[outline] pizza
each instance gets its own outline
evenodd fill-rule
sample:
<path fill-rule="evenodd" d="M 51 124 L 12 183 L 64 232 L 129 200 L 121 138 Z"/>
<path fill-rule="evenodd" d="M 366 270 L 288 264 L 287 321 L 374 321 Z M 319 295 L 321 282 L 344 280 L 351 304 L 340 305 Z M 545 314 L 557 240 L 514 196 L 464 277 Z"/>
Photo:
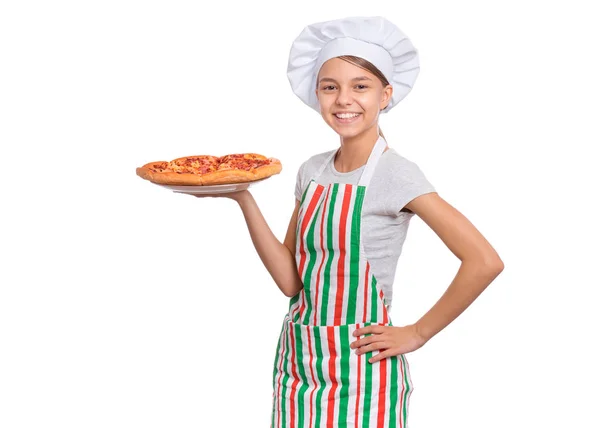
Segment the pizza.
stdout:
<path fill-rule="evenodd" d="M 272 157 L 268 158 L 262 155 L 254 153 L 241 153 L 239 154 L 230 154 L 223 156 L 201 155 L 180 157 L 170 161 L 162 161 L 150 162 L 136 169 L 136 174 L 142 178 L 157 184 L 178 185 L 211 185 L 241 183 L 254 181 L 266 178 L 279 173 L 283 167 L 278 159 Z"/>

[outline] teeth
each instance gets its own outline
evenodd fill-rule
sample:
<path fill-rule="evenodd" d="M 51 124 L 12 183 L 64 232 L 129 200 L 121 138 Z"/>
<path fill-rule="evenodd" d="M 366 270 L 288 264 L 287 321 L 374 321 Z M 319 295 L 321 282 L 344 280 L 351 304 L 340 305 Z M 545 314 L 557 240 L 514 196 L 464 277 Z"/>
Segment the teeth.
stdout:
<path fill-rule="evenodd" d="M 340 118 L 344 119 L 351 118 L 355 117 L 359 115 L 358 113 L 350 114 L 352 113 L 345 113 L 343 114 L 336 114 L 337 117 Z"/>

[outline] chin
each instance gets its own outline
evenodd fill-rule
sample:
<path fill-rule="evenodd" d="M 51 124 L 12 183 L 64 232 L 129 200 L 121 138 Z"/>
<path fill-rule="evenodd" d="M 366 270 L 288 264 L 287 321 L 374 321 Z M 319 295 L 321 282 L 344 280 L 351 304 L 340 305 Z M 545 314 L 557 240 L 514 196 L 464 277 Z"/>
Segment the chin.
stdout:
<path fill-rule="evenodd" d="M 339 135 L 342 137 L 347 138 L 352 138 L 357 136 L 365 132 L 366 132 L 367 129 L 363 127 L 339 127 L 332 124 L 331 123 L 331 128 Z"/>
<path fill-rule="evenodd" d="M 337 134 L 341 137 L 348 139 L 353 138 L 361 134 L 361 132 L 353 132 L 348 130 L 344 130 L 340 131 L 339 130 L 335 130 Z"/>

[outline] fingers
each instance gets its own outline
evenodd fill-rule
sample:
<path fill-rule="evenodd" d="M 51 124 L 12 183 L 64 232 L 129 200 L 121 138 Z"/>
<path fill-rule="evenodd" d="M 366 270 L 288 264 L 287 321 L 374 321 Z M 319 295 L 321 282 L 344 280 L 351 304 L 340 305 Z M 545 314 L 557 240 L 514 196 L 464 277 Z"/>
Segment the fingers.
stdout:
<path fill-rule="evenodd" d="M 358 356 L 364 354 L 368 352 L 379 351 L 376 356 L 372 356 L 368 360 L 369 363 L 373 363 L 385 358 L 395 355 L 395 354 L 392 350 L 390 342 L 381 341 L 377 341 L 363 346 L 357 349 L 355 352 Z"/>
<path fill-rule="evenodd" d="M 372 343 L 360 347 L 354 352 L 358 355 L 368 352 L 380 349 L 388 348 L 392 345 L 388 342 L 383 341 L 380 341 Z"/>
<path fill-rule="evenodd" d="M 371 335 L 354 341 L 350 345 L 351 349 L 356 349 L 355 352 L 358 356 L 368 352 L 390 348 L 393 345 L 388 341 L 389 326 L 376 325 L 372 325 L 355 330 L 353 334 L 355 336 L 359 336 L 371 333 Z M 369 358 L 368 362 L 372 363 L 393 355 L 389 349 L 379 352 L 377 356 Z"/>
<path fill-rule="evenodd" d="M 385 350 L 387 351 L 380 352 L 375 356 L 370 358 L 368 361 L 371 363 L 374 363 L 381 360 L 385 358 L 391 357 L 398 354 L 396 354 L 390 349 Z"/>
<path fill-rule="evenodd" d="M 353 333 L 353 335 L 358 337 L 359 336 L 371 333 L 375 333 L 358 340 L 351 343 L 350 347 L 353 349 L 372 342 L 381 340 L 383 339 L 382 335 L 389 333 L 389 326 L 374 325 L 356 329 Z"/>
<path fill-rule="evenodd" d="M 365 327 L 356 329 L 353 333 L 353 335 L 358 337 L 369 333 L 381 333 L 385 332 L 388 327 L 389 326 L 377 325 L 371 325 Z"/>
<path fill-rule="evenodd" d="M 193 196 L 200 198 L 211 197 L 215 197 L 224 196 L 221 194 L 208 194 L 204 193 L 206 194 L 193 194 Z"/>
<path fill-rule="evenodd" d="M 351 349 L 359 348 L 360 347 L 374 342 L 383 340 L 383 338 L 379 335 L 371 335 L 373 336 L 368 336 L 361 339 L 355 341 L 350 344 Z"/>

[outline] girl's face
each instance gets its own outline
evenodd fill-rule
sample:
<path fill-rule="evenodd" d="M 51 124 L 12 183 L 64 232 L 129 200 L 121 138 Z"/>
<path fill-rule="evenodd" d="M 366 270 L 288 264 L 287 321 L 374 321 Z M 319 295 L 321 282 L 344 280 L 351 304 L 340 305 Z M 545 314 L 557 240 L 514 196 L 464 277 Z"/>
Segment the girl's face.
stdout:
<path fill-rule="evenodd" d="M 377 125 L 380 110 L 386 107 L 390 101 L 393 89 L 390 84 L 384 88 L 381 82 L 375 75 L 364 69 L 338 58 L 332 58 L 324 63 L 318 74 L 316 94 L 320 104 L 321 115 L 329 126 L 341 136 L 347 138 L 356 136 Z"/>

